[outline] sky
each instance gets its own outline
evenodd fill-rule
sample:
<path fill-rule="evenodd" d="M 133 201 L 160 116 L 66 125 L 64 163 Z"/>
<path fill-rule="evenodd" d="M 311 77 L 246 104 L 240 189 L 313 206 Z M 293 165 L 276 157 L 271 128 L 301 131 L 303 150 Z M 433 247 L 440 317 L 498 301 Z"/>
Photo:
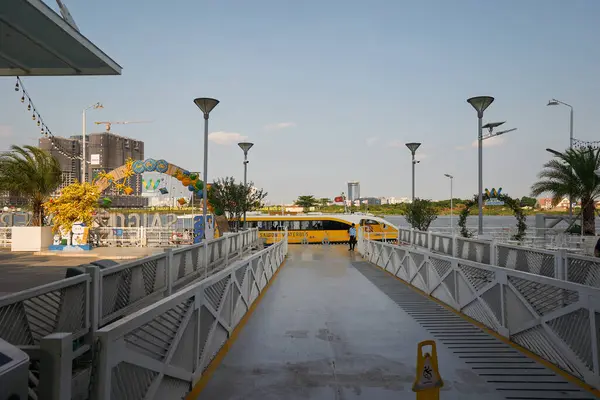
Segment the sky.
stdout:
<path fill-rule="evenodd" d="M 562 150 L 569 146 L 569 108 L 545 106 L 552 97 L 574 106 L 574 137 L 583 140 L 600 140 L 595 120 L 598 109 L 600 46 L 599 1 L 445 0 L 327 0 L 211 0 L 146 1 L 142 2 L 64 0 L 82 33 L 124 68 L 121 76 L 95 77 L 26 77 L 22 79 L 43 119 L 55 135 L 67 136 L 81 133 L 81 110 L 100 100 L 105 109 L 88 112 L 88 133 L 100 130 L 92 121 L 152 121 L 144 124 L 113 125 L 113 132 L 145 141 L 145 157 L 166 160 L 192 170 L 203 170 L 203 118 L 192 99 L 211 96 L 221 101 L 210 115 L 209 180 L 230 176 L 243 180 L 243 151 L 236 146 L 240 140 L 256 143 L 249 153 L 248 179 L 266 191 L 272 203 L 289 202 L 301 195 L 332 198 L 347 190 L 346 181 L 360 181 L 362 196 L 411 197 L 411 156 L 405 142 L 422 142 L 417 152 L 416 197 L 434 199 L 449 199 L 450 184 L 444 173 L 454 175 L 454 197 L 471 198 L 477 191 L 477 112 L 465 100 L 481 94 L 496 97 L 484 116 L 484 122 L 507 121 L 502 128 L 518 130 L 483 142 L 483 185 L 515 197 L 527 196 L 539 170 L 550 157 L 545 148 Z M 0 82 L 0 151 L 14 144 L 36 144 L 39 131 L 14 90 L 15 78 L 1 77 Z M 55 1 L 44 0 L 56 10 Z"/>

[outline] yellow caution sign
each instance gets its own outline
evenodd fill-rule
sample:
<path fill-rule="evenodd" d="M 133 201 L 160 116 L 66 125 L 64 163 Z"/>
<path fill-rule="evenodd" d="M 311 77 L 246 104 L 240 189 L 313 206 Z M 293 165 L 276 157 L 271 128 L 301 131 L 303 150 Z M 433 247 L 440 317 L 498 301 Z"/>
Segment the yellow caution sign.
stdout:
<path fill-rule="evenodd" d="M 444 384 L 439 372 L 437 358 L 436 343 L 432 339 L 418 344 L 417 364 L 416 375 L 412 390 L 417 393 L 416 400 L 439 400 L 439 395 L 440 389 Z M 423 348 L 427 346 L 431 346 L 431 353 L 427 353 L 423 354 Z"/>

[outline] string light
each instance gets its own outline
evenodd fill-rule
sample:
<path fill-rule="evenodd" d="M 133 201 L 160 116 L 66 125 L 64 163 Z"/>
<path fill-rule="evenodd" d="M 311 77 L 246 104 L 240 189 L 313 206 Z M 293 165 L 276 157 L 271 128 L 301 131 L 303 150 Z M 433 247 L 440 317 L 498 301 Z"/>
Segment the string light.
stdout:
<path fill-rule="evenodd" d="M 16 77 L 17 80 L 15 84 L 15 91 L 21 92 L 20 102 L 24 104 L 27 99 L 27 110 L 32 112 L 32 119 L 40 129 L 40 135 L 48 138 L 53 149 L 57 151 L 60 154 L 72 160 L 82 160 L 81 155 L 74 155 L 70 152 L 64 149 L 43 120 L 36 108 L 20 77 Z M 86 161 L 87 164 L 91 164 L 91 161 Z"/>

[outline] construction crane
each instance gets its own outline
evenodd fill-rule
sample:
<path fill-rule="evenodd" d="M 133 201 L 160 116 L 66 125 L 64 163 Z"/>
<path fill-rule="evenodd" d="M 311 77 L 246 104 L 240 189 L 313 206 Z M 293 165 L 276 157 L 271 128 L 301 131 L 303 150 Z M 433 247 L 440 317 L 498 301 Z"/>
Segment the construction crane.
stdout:
<path fill-rule="evenodd" d="M 113 124 L 124 124 L 143 123 L 149 123 L 153 121 L 101 121 L 99 122 L 93 122 L 97 125 L 104 124 L 106 125 L 106 132 L 110 132 L 111 126 Z"/>

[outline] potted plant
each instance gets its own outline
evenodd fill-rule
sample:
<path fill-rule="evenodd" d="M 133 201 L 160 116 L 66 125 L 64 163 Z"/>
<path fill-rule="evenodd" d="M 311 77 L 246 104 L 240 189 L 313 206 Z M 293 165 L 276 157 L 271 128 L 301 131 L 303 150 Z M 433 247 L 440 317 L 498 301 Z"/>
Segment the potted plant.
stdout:
<path fill-rule="evenodd" d="M 12 227 L 12 238 L 11 251 L 40 251 L 52 244 L 52 228 L 44 225 L 44 204 L 61 183 L 61 168 L 58 160 L 48 152 L 33 146 L 17 146 L 13 145 L 10 150 L 0 154 L 0 190 L 12 193 L 27 198 L 32 210 L 32 217 L 28 226 Z"/>

